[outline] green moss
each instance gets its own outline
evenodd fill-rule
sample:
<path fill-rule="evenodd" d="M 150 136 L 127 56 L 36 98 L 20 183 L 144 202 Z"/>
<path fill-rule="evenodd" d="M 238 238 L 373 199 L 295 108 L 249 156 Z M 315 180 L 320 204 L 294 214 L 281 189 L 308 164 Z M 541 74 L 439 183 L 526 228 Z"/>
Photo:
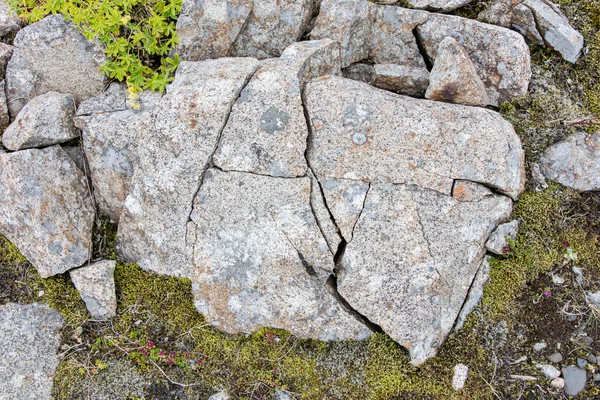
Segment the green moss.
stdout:
<path fill-rule="evenodd" d="M 4 236 L 0 235 L 0 264 L 23 264 L 27 262 L 25 258 L 18 249 L 17 247 L 7 240 Z"/>

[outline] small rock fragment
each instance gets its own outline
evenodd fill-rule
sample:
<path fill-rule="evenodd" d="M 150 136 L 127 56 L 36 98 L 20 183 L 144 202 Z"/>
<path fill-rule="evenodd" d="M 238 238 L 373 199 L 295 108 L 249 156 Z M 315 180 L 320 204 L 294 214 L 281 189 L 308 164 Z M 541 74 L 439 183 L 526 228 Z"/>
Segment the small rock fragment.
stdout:
<path fill-rule="evenodd" d="M 513 221 L 499 225 L 497 229 L 491 234 L 486 244 L 486 249 L 491 252 L 498 255 L 506 255 L 505 248 L 510 245 L 508 239 L 514 241 L 517 235 L 518 228 L 519 224 L 519 220 L 513 220 Z"/>
<path fill-rule="evenodd" d="M 511 26 L 524 36 L 531 43 L 538 45 L 544 45 L 544 41 L 537 29 L 535 18 L 531 9 L 523 4 L 518 4 L 513 8 L 512 15 Z"/>
<path fill-rule="evenodd" d="M 227 393 L 226 391 L 221 391 L 212 395 L 207 399 L 210 400 L 229 400 L 230 398 Z"/>
<path fill-rule="evenodd" d="M 592 364 L 597 364 L 597 357 L 593 354 L 589 353 L 587 357 L 587 361 Z"/>
<path fill-rule="evenodd" d="M 599 382 L 600 380 L 600 373 L 596 373 L 595 375 L 594 373 L 593 379 L 595 382 Z"/>
<path fill-rule="evenodd" d="M 575 275 L 575 278 L 577 282 L 581 284 L 582 283 L 584 278 L 583 271 L 580 267 L 574 266 L 573 265 L 572 270 Z"/>
<path fill-rule="evenodd" d="M 98 320 L 108 319 L 116 316 L 117 303 L 114 280 L 114 274 L 116 261 L 108 260 L 102 260 L 70 271 L 70 276 L 72 281 L 85 303 L 88 310 L 93 317 Z"/>
<path fill-rule="evenodd" d="M 454 373 L 452 381 L 452 385 L 455 390 L 460 390 L 464 388 L 465 383 L 468 376 L 469 369 L 467 365 L 461 363 L 454 366 Z"/>
<path fill-rule="evenodd" d="M 565 281 L 566 280 L 562 277 L 558 275 L 552 274 L 552 280 L 554 284 L 558 285 L 562 285 Z"/>
<path fill-rule="evenodd" d="M 534 376 L 525 375 L 511 374 L 510 377 L 511 379 L 518 380 L 526 382 L 530 382 L 537 381 L 537 378 L 533 377 Z"/>
<path fill-rule="evenodd" d="M 562 369 L 562 374 L 565 384 L 564 389 L 566 395 L 571 396 L 575 396 L 579 394 L 585 387 L 586 381 L 586 371 L 575 366 L 568 366 L 563 368 Z"/>
<path fill-rule="evenodd" d="M 555 389 L 560 391 L 564 389 L 565 383 L 564 379 L 559 377 L 555 378 L 551 381 L 551 386 Z"/>
<path fill-rule="evenodd" d="M 560 363 L 563 359 L 563 355 L 557 352 L 558 353 L 554 353 L 548 356 L 547 359 L 551 362 L 556 363 Z"/>
<path fill-rule="evenodd" d="M 588 364 L 587 360 L 578 357 L 576 361 L 578 367 L 582 369 L 584 369 L 587 365 Z"/>
<path fill-rule="evenodd" d="M 534 344 L 533 349 L 534 352 L 539 352 L 546 348 L 547 346 L 548 345 L 544 342 L 539 342 Z"/>
<path fill-rule="evenodd" d="M 424 96 L 429 99 L 475 106 L 486 106 L 488 103 L 488 99 L 485 86 L 479 77 L 466 51 L 460 46 L 456 40 L 451 37 L 446 37 L 440 44 L 437 51 L 437 56 L 429 76 L 429 85 Z"/>
<path fill-rule="evenodd" d="M 73 122 L 75 111 L 75 100 L 73 95 L 54 92 L 48 92 L 34 98 L 22 108 L 16 118 L 5 131 L 2 137 L 2 141 L 5 147 L 15 151 L 29 148 L 42 147 L 62 143 L 79 137 L 79 132 Z"/>
<path fill-rule="evenodd" d="M 565 186 L 581 191 L 600 190 L 600 131 L 590 135 L 582 132 L 572 135 L 547 149 L 541 158 L 540 162 L 542 171 L 546 178 L 557 182 Z"/>
<path fill-rule="evenodd" d="M 531 166 L 531 178 L 533 183 L 536 187 L 535 189 L 538 191 L 542 191 L 547 189 L 548 185 L 544 176 L 541 171 L 541 168 L 539 163 L 532 163 Z"/>
<path fill-rule="evenodd" d="M 537 364 L 537 369 L 541 370 L 545 377 L 551 380 L 556 378 L 560 376 L 561 372 L 558 369 L 551 365 L 547 364 Z"/>

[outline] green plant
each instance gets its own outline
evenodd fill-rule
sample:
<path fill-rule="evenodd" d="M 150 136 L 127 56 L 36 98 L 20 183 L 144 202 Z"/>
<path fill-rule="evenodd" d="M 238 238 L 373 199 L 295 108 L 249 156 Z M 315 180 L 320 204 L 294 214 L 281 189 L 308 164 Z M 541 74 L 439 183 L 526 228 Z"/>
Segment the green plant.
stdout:
<path fill-rule="evenodd" d="M 108 59 L 100 70 L 110 78 L 126 82 L 131 99 L 135 101 L 137 93 L 145 89 L 162 92 L 173 79 L 172 75 L 178 66 L 179 56 L 169 57 L 169 52 L 178 42 L 175 26 L 181 7 L 181 0 L 8 0 L 9 4 L 23 20 L 31 24 L 50 14 L 61 14 L 76 25 L 88 40 L 97 40 L 104 45 L 104 51 Z"/>

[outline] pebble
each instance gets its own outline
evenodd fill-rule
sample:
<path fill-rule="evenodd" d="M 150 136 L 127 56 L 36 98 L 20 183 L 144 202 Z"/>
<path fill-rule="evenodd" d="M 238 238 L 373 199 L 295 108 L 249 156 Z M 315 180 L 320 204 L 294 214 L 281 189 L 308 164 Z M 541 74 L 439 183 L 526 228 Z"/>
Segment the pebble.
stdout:
<path fill-rule="evenodd" d="M 554 353 L 548 356 L 547 359 L 551 362 L 556 363 L 560 363 L 563 359 L 563 355 L 557 352 L 558 353 Z"/>
<path fill-rule="evenodd" d="M 544 342 L 539 342 L 534 344 L 533 349 L 536 352 L 538 352 L 546 348 L 547 346 L 548 345 Z"/>
<path fill-rule="evenodd" d="M 554 275 L 553 273 L 552 278 L 552 280 L 554 284 L 560 285 L 564 283 L 565 281 L 565 279 L 558 275 Z"/>
<path fill-rule="evenodd" d="M 586 371 L 575 366 L 563 367 L 562 372 L 563 378 L 565 382 L 565 393 L 569 396 L 575 396 L 581 392 L 584 389 L 586 381 Z"/>
<path fill-rule="evenodd" d="M 469 369 L 467 365 L 461 363 L 454 366 L 454 375 L 452 381 L 452 385 L 455 390 L 459 390 L 463 389 L 465 383 L 468 376 Z"/>
<path fill-rule="evenodd" d="M 592 337 L 588 336 L 584 336 L 580 339 L 587 345 L 590 346 L 594 341 L 594 339 Z"/>
<path fill-rule="evenodd" d="M 561 374 L 559 370 L 553 366 L 548 364 L 537 364 L 537 369 L 541 370 L 545 377 L 552 380 L 560 376 L 560 374 Z"/>
<path fill-rule="evenodd" d="M 596 382 L 600 381 L 600 373 L 596 373 L 598 374 L 594 374 L 593 378 Z"/>
<path fill-rule="evenodd" d="M 587 361 L 590 363 L 595 364 L 597 364 L 597 357 L 593 354 L 589 354 L 587 357 Z"/>
<path fill-rule="evenodd" d="M 563 378 L 558 377 L 554 379 L 553 379 L 551 383 L 551 386 L 555 389 L 559 390 L 563 390 L 565 385 L 565 382 Z"/>
<path fill-rule="evenodd" d="M 581 358 L 577 358 L 577 366 L 582 369 L 584 369 L 588 363 L 585 359 Z"/>

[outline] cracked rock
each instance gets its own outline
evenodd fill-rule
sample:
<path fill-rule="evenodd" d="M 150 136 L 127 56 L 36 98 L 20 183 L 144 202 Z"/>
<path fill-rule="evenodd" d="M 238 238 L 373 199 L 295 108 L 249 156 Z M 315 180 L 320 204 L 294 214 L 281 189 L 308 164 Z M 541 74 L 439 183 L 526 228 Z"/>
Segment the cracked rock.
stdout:
<path fill-rule="evenodd" d="M 562 185 L 581 191 L 588 191 L 600 189 L 600 132 L 589 135 L 585 133 L 581 132 L 571 135 L 566 139 L 550 147 L 542 156 L 540 162 L 541 171 L 547 179 L 558 182 Z"/>
<path fill-rule="evenodd" d="M 78 110 L 78 116 L 75 120 L 75 124 L 82 130 L 83 146 L 90 168 L 90 174 L 94 191 L 94 196 L 100 212 L 108 217 L 114 222 L 118 222 L 126 196 L 129 192 L 129 187 L 135 164 L 139 137 L 150 130 L 152 125 L 151 112 L 160 98 L 159 93 L 145 91 L 140 94 L 139 109 L 132 109 L 126 102 L 127 95 L 124 84 L 112 84 L 108 91 L 98 97 L 92 98 L 82 103 Z"/>
<path fill-rule="evenodd" d="M 411 7 L 419 9 L 426 9 L 434 11 L 443 12 L 447 12 L 452 11 L 465 5 L 469 4 L 473 0 L 407 0 Z"/>
<path fill-rule="evenodd" d="M 371 332 L 346 312 L 328 292 L 325 283 L 334 270 L 332 253 L 320 231 L 310 207 L 311 183 L 309 178 L 282 179 L 238 172 L 225 172 L 212 169 L 207 171 L 203 184 L 197 196 L 191 218 L 196 227 L 195 232 L 193 288 L 196 306 L 215 327 L 230 333 L 251 332 L 265 326 L 286 329 L 298 337 L 328 340 L 365 339 Z"/>
<path fill-rule="evenodd" d="M 401 94 L 418 97 L 424 97 L 427 88 L 429 84 L 429 73 L 425 67 L 413 67 L 395 64 L 377 64 L 373 65 L 364 63 L 356 63 L 349 66 L 343 70 L 343 76 L 349 79 L 357 80 L 374 86 Z"/>
<path fill-rule="evenodd" d="M 334 221 L 330 211 L 327 207 L 324 197 L 321 190 L 321 185 L 309 168 L 308 172 L 308 176 L 311 180 L 311 207 L 321 232 L 328 244 L 330 250 L 332 254 L 336 254 L 338 247 L 342 241 L 342 238 Z"/>
<path fill-rule="evenodd" d="M 161 98 L 152 114 L 153 127 L 140 135 L 136 166 L 130 182 L 130 190 L 124 204 L 117 235 L 117 249 L 125 259 L 138 263 L 141 267 L 155 272 L 179 276 L 188 274 L 190 267 L 190 244 L 194 238 L 187 235 L 192 203 L 202 181 L 202 176 L 217 146 L 219 137 L 225 125 L 232 107 L 239 94 L 259 65 L 258 60 L 251 58 L 223 58 L 198 62 L 181 62 L 174 80 L 168 87 L 166 95 Z"/>
<path fill-rule="evenodd" d="M 338 276 L 338 289 L 341 295 L 360 313 L 379 326 L 389 335 L 408 350 L 413 364 L 417 365 L 434 355 L 453 326 L 483 258 L 485 241 L 498 222 L 508 217 L 512 208 L 512 201 L 504 196 L 489 196 L 480 201 L 462 202 L 438 192 L 412 186 L 383 183 L 372 184 L 361 215 L 354 230 L 353 240 L 349 243 L 341 260 L 341 270 Z"/>
<path fill-rule="evenodd" d="M 531 75 L 530 58 L 529 49 L 522 36 L 516 32 L 500 27 L 460 17 L 439 14 L 429 13 L 427 21 L 416 27 L 421 44 L 429 60 L 434 63 L 437 56 L 437 49 L 440 42 L 449 36 L 453 38 L 465 49 L 474 65 L 477 74 L 485 84 L 490 105 L 497 106 L 503 102 L 522 95 L 526 93 Z"/>
<path fill-rule="evenodd" d="M 73 119 L 75 112 L 75 100 L 73 95 L 54 92 L 48 92 L 34 98 L 24 106 L 15 119 L 5 131 L 2 137 L 2 144 L 10 150 L 18 150 L 60 144 L 79 137 L 79 132 L 73 123 Z"/>
<path fill-rule="evenodd" d="M 102 47 L 97 43 L 87 41 L 83 35 L 70 23 L 65 21 L 61 15 L 51 15 L 39 21 L 20 30 L 15 37 L 13 55 L 8 64 L 6 75 L 6 86 L 9 109 L 12 116 L 16 116 L 26 103 L 34 97 L 51 91 L 63 93 L 70 93 L 74 96 L 77 103 L 101 93 L 105 84 L 105 78 L 98 68 L 104 63 L 105 59 Z"/>
<path fill-rule="evenodd" d="M 429 85 L 424 96 L 429 99 L 474 106 L 480 106 L 485 107 L 488 103 L 488 98 L 484 84 L 478 76 L 476 71 L 466 51 L 451 37 L 446 37 L 439 45 L 434 65 L 429 75 Z"/>
<path fill-rule="evenodd" d="M 243 171 L 266 175 L 284 177 L 295 177 L 305 175 L 307 167 L 304 156 L 308 132 L 302 104 L 301 90 L 305 81 L 323 74 L 332 73 L 340 73 L 339 48 L 338 44 L 330 40 L 326 40 L 295 43 L 284 51 L 282 57 L 261 67 L 242 91 L 231 112 L 214 157 L 215 165 L 225 170 Z"/>
<path fill-rule="evenodd" d="M 458 332 L 463 326 L 468 316 L 477 306 L 483 295 L 484 289 L 489 279 L 490 269 L 489 262 L 490 256 L 485 256 L 472 282 L 466 299 L 461 309 L 456 321 L 454 332 Z"/>
<path fill-rule="evenodd" d="M 31 262 L 43 278 L 62 273 L 87 261 L 91 250 L 91 235 L 95 212 L 85 176 L 59 145 L 41 149 L 31 149 L 10 153 L 0 154 L 0 233 L 17 246 L 26 259 Z"/>
<path fill-rule="evenodd" d="M 47 400 L 51 399 L 52 381 L 55 371 L 59 364 L 59 359 L 57 353 L 60 343 L 60 330 L 63 326 L 64 320 L 58 312 L 45 305 L 37 303 L 23 305 L 12 303 L 0 306 L 0 351 L 2 355 L 0 359 L 0 392 L 3 399 L 32 399 Z"/>
<path fill-rule="evenodd" d="M 434 189 L 449 196 L 455 179 L 463 179 L 482 183 L 515 198 L 523 191 L 525 178 L 523 153 L 520 142 L 511 125 L 498 114 L 486 109 L 414 99 L 376 89 L 363 83 L 339 77 L 332 76 L 308 83 L 305 95 L 305 103 L 311 124 L 312 134 L 307 153 L 315 174 L 320 181 L 328 177 L 366 181 L 413 184 Z"/>
<path fill-rule="evenodd" d="M 533 44 L 544 45 L 544 41 L 537 29 L 535 18 L 533 13 L 530 8 L 529 8 L 523 4 L 517 4 L 512 11 L 512 22 L 511 26 L 524 36 L 528 40 Z"/>
<path fill-rule="evenodd" d="M 90 314 L 97 320 L 103 320 L 116 316 L 117 303 L 115 290 L 114 275 L 116 261 L 108 260 L 102 260 L 70 271 L 71 280 L 83 299 Z"/>
<path fill-rule="evenodd" d="M 344 238 L 347 242 L 351 241 L 355 224 L 362 211 L 365 198 L 369 189 L 369 183 L 355 180 L 340 179 L 329 177 L 322 181 L 323 192 L 325 196 L 326 202 Z"/>
<path fill-rule="evenodd" d="M 513 220 L 513 221 L 499 225 L 495 231 L 491 234 L 486 244 L 486 249 L 491 252 L 498 255 L 504 255 L 507 253 L 503 250 L 509 245 L 507 238 L 514 241 L 517 235 L 518 228 L 519 224 L 519 220 Z"/>

